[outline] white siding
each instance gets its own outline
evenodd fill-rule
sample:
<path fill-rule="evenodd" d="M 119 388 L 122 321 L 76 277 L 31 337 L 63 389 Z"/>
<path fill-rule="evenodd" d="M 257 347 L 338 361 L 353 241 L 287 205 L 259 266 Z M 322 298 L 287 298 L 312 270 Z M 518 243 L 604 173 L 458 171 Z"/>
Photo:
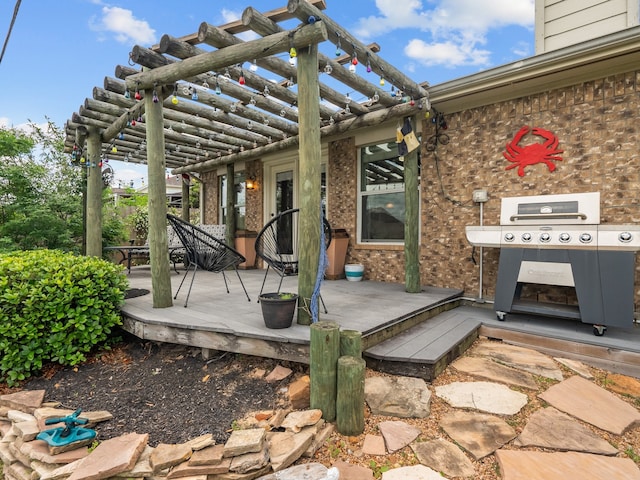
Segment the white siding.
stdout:
<path fill-rule="evenodd" d="M 535 32 L 536 54 L 542 53 L 575 44 L 624 29 L 638 24 L 638 12 L 640 8 L 640 0 L 536 0 L 536 23 Z"/>

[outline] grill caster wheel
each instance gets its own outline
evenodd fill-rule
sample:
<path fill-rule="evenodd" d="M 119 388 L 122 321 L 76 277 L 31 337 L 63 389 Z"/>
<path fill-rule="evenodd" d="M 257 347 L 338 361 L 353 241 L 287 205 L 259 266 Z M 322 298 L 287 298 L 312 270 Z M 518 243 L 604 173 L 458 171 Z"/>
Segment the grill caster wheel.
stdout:
<path fill-rule="evenodd" d="M 603 336 L 605 331 L 606 331 L 606 326 L 602 325 L 593 325 L 593 334 L 596 336 Z"/>
<path fill-rule="evenodd" d="M 507 313 L 505 312 L 500 311 L 496 311 L 496 316 L 498 321 L 505 321 Z"/>

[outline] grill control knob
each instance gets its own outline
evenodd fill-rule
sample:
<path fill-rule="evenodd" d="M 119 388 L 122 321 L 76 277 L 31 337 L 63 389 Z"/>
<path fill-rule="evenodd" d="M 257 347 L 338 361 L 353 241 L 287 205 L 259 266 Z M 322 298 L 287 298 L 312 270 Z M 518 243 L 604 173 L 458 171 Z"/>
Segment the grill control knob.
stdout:
<path fill-rule="evenodd" d="M 565 232 L 559 235 L 559 239 L 561 243 L 568 243 L 571 239 L 571 235 Z"/>
<path fill-rule="evenodd" d="M 621 232 L 618 237 L 621 243 L 626 243 L 630 242 L 633 238 L 632 234 L 629 232 Z"/>
<path fill-rule="evenodd" d="M 509 232 L 504 235 L 504 240 L 507 242 L 513 242 L 515 238 L 515 236 L 513 233 Z"/>
<path fill-rule="evenodd" d="M 579 238 L 580 242 L 583 243 L 590 243 L 593 239 L 592 235 L 589 233 L 582 233 Z"/>
<path fill-rule="evenodd" d="M 545 232 L 540 235 L 540 240 L 541 242 L 546 243 L 550 242 L 551 238 L 551 236 L 549 233 Z"/>
<path fill-rule="evenodd" d="M 522 241 L 525 242 L 530 242 L 532 238 L 532 235 L 529 233 L 523 233 L 521 237 Z"/>

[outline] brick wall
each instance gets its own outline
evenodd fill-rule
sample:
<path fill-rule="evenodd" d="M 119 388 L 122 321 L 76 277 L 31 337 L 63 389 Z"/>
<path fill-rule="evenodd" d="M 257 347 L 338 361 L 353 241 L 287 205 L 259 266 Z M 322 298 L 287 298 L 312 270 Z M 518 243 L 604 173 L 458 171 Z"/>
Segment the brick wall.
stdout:
<path fill-rule="evenodd" d="M 472 248 L 468 245 L 464 233 L 465 225 L 479 225 L 479 207 L 471 202 L 473 189 L 486 188 L 489 192 L 489 200 L 484 206 L 484 224 L 499 225 L 500 199 L 504 196 L 536 195 L 596 191 L 601 192 L 601 223 L 637 223 L 640 219 L 640 171 L 637 118 L 639 114 L 640 73 L 634 73 L 601 79 L 497 104 L 447 115 L 449 144 L 437 147 L 437 155 L 422 152 L 421 267 L 423 284 L 463 288 L 469 294 L 477 294 L 479 287 L 479 267 L 471 261 Z M 551 173 L 544 163 L 526 167 L 524 177 L 517 176 L 517 169 L 505 170 L 509 163 L 502 155 L 505 146 L 523 125 L 548 129 L 557 135 L 563 161 L 555 162 L 557 169 Z M 523 292 L 523 297 L 575 303 L 574 290 L 555 287 L 534 286 Z M 484 249 L 484 294 L 493 298 L 499 249 Z M 423 139 L 433 134 L 434 126 L 429 122 L 423 132 Z M 529 144 L 536 138 L 529 135 L 520 144 Z M 636 286 L 640 279 L 636 272 Z"/>

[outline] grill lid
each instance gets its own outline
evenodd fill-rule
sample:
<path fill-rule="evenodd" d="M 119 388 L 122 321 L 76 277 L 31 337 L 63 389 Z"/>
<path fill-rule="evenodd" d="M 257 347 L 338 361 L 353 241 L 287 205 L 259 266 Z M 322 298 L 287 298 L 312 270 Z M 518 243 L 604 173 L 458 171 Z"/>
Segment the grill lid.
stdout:
<path fill-rule="evenodd" d="M 516 197 L 502 197 L 500 220 L 500 224 L 508 226 L 525 225 L 538 225 L 542 224 L 553 225 L 596 225 L 600 223 L 600 192 L 583 193 Z"/>

